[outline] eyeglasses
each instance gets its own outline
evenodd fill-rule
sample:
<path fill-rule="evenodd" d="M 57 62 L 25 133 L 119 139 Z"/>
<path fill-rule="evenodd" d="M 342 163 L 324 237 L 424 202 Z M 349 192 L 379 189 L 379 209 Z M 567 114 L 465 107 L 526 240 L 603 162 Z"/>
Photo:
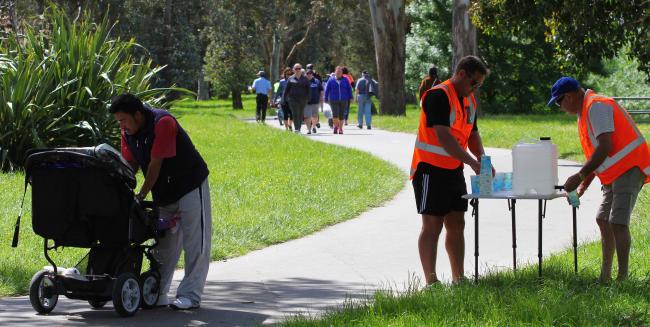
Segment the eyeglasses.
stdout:
<path fill-rule="evenodd" d="M 561 102 L 564 100 L 565 96 L 564 94 L 562 95 L 556 99 L 555 104 L 559 107 L 561 107 Z"/>
<path fill-rule="evenodd" d="M 294 70 L 302 70 L 302 68 L 300 67 L 294 67 Z"/>
<path fill-rule="evenodd" d="M 477 80 L 472 79 L 470 83 L 471 89 L 474 90 L 480 88 L 482 85 L 482 83 Z"/>

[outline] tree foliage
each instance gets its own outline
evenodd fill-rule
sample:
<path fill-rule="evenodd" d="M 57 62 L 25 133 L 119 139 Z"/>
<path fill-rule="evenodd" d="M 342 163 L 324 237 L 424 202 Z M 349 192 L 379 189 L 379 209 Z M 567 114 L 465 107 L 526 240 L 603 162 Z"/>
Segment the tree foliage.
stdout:
<path fill-rule="evenodd" d="M 518 39 L 532 39 L 537 41 L 539 45 L 548 44 L 554 49 L 548 61 L 555 60 L 563 71 L 574 71 L 581 72 L 598 68 L 601 59 L 614 57 L 622 51 L 625 46 L 629 44 L 631 54 L 638 58 L 642 68 L 650 75 L 650 0 L 629 0 L 625 1 L 603 0 L 589 2 L 542 0 L 533 1 L 517 0 L 480 0 L 472 2 L 473 22 L 487 35 L 509 34 Z"/>
<path fill-rule="evenodd" d="M 151 89 L 151 81 L 162 68 L 154 68 L 150 59 L 136 59 L 133 54 L 134 40 L 126 41 L 111 38 L 111 27 L 107 19 L 94 23 L 87 13 L 75 22 L 56 6 L 46 10 L 43 26 L 23 25 L 24 36 L 12 32 L 0 41 L 0 168 L 7 170 L 22 166 L 25 152 L 32 148 L 93 145 L 104 142 L 115 144 L 119 134 L 118 126 L 107 110 L 112 97 L 123 92 L 131 92 L 141 97 L 145 101 L 155 106 L 166 106 L 165 94 L 172 89 Z"/>

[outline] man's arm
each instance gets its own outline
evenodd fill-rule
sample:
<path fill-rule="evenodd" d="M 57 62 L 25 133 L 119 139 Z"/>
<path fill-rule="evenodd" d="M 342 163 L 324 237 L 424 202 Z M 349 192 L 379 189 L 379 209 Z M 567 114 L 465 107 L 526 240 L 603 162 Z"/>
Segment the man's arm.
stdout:
<path fill-rule="evenodd" d="M 565 192 L 570 192 L 577 189 L 579 185 L 582 185 L 581 190 L 584 193 L 594 177 L 594 171 L 604 162 L 607 157 L 607 155 L 611 150 L 613 145 L 612 143 L 611 136 L 612 132 L 606 132 L 597 136 L 598 145 L 592 155 L 583 166 L 578 173 L 571 176 L 567 179 L 564 185 Z"/>
<path fill-rule="evenodd" d="M 475 156 L 479 161 L 481 156 L 482 156 L 486 153 L 482 144 L 482 140 L 479 132 L 477 131 L 472 131 L 469 138 L 468 143 L 468 147 L 474 156 Z"/>
<path fill-rule="evenodd" d="M 454 158 L 459 160 L 464 163 L 468 165 L 473 169 L 476 174 L 480 174 L 480 163 L 469 155 L 467 152 L 462 149 L 456 140 L 451 133 L 451 128 L 447 126 L 441 125 L 436 125 L 433 127 L 440 143 L 447 153 Z"/>
<path fill-rule="evenodd" d="M 151 157 L 151 159 L 147 171 L 144 182 L 139 193 L 138 193 L 137 197 L 143 200 L 151 190 L 157 181 L 158 177 L 159 177 L 160 171 L 162 164 L 163 158 Z"/>

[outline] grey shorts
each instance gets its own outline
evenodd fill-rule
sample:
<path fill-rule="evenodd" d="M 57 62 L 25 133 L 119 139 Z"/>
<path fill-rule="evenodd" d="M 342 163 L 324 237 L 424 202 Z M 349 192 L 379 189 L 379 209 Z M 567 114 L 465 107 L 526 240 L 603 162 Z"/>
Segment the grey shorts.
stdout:
<path fill-rule="evenodd" d="M 329 103 L 332 110 L 333 118 L 342 120 L 343 118 L 344 120 L 344 112 L 346 108 L 347 104 L 348 101 L 330 101 Z"/>
<path fill-rule="evenodd" d="M 643 186 L 646 175 L 641 172 L 637 167 L 629 170 L 620 176 L 610 184 L 602 186 L 603 197 L 602 202 L 598 210 L 596 219 L 608 221 L 614 224 L 629 226 L 631 215 L 637 199 L 638 194 Z"/>
<path fill-rule="evenodd" d="M 318 104 L 307 104 L 304 109 L 304 118 L 316 118 L 319 116 L 318 115 L 320 104 L 316 103 Z"/>

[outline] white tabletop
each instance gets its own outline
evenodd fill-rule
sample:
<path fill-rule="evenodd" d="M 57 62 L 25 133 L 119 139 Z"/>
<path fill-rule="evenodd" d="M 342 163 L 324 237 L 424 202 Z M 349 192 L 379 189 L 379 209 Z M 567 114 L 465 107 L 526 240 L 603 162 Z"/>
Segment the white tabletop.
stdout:
<path fill-rule="evenodd" d="M 516 195 L 511 192 L 513 191 L 501 191 L 497 192 L 493 192 L 492 194 L 467 194 L 462 196 L 462 198 L 467 199 L 520 199 L 543 200 L 551 200 L 557 198 L 563 197 L 567 197 L 567 194 L 564 192 L 559 192 L 549 195 L 540 195 L 534 194 Z"/>

